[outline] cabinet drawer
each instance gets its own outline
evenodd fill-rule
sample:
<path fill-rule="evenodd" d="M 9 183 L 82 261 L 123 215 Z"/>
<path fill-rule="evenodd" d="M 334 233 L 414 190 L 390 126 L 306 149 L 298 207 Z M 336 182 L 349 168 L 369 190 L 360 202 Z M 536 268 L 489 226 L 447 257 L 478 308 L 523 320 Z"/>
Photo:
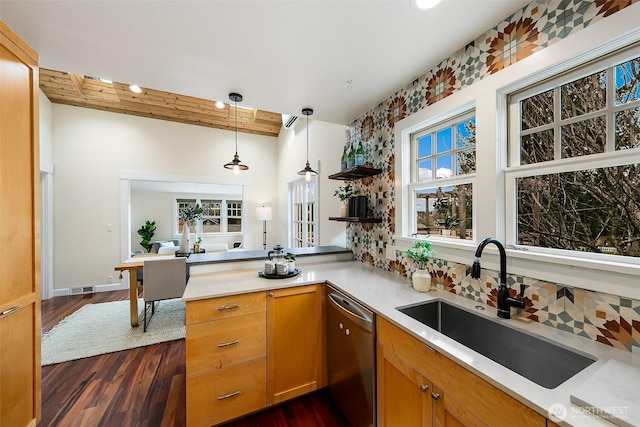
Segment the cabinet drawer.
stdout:
<path fill-rule="evenodd" d="M 259 312 L 266 310 L 266 296 L 265 292 L 257 292 L 253 293 L 192 301 L 186 302 L 186 325 L 215 320 Z"/>
<path fill-rule="evenodd" d="M 223 368 L 266 356 L 266 312 L 257 313 L 214 321 L 188 325 L 186 329 L 186 345 L 187 375 L 190 376 L 209 371 Z"/>
<path fill-rule="evenodd" d="M 266 407 L 266 361 L 265 358 L 204 374 L 186 378 L 186 388 L 187 423 L 189 427 L 201 426 L 212 426 L 247 414 Z"/>
<path fill-rule="evenodd" d="M 379 343 L 391 350 L 429 380 L 441 387 L 444 391 L 483 422 L 489 425 L 514 425 L 514 419 L 518 426 L 546 426 L 546 419 L 528 407 L 465 368 L 438 352 L 431 351 L 421 341 L 379 316 L 377 320 L 377 338 Z M 501 411 L 495 411 L 498 406 Z"/>

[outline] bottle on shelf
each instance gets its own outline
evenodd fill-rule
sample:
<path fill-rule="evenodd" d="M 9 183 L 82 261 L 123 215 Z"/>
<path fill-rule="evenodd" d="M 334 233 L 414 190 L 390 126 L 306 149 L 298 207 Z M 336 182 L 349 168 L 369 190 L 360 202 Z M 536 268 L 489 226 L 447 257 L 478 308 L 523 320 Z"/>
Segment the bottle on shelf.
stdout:
<path fill-rule="evenodd" d="M 354 167 L 355 165 L 355 151 L 352 145 L 350 148 L 350 150 L 348 156 L 348 161 L 347 168 L 349 169 Z"/>
<path fill-rule="evenodd" d="M 345 147 L 343 150 L 343 152 L 341 160 L 341 169 L 342 171 L 346 169 L 347 169 L 348 159 L 348 154 L 346 146 Z"/>
<path fill-rule="evenodd" d="M 359 144 L 355 157 L 355 166 L 363 166 L 364 164 L 364 150 L 362 145 L 362 141 L 360 141 Z"/>

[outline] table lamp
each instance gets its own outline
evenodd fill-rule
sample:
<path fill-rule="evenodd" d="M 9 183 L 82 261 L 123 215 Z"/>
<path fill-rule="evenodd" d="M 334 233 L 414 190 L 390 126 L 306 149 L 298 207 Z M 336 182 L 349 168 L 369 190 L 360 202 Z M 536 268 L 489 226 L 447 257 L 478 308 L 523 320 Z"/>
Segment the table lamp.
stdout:
<path fill-rule="evenodd" d="M 260 206 L 262 207 L 257 207 L 256 212 L 257 216 L 259 220 L 263 221 L 263 249 L 266 249 L 266 237 L 267 233 L 266 228 L 266 221 L 272 220 L 272 212 L 270 207 Z"/>

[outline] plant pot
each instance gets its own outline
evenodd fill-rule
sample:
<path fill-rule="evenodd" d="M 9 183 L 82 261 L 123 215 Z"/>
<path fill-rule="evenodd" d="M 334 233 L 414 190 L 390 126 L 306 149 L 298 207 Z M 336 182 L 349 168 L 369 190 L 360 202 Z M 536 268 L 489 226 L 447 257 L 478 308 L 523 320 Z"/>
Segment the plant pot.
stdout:
<path fill-rule="evenodd" d="M 347 217 L 348 215 L 348 205 L 345 203 L 343 203 L 340 208 L 340 216 L 343 217 Z"/>
<path fill-rule="evenodd" d="M 416 291 L 423 292 L 429 292 L 431 289 L 431 276 L 428 270 L 418 269 L 413 273 L 412 278 L 413 286 Z"/>
<path fill-rule="evenodd" d="M 190 249 L 190 241 L 189 236 L 190 230 L 188 224 L 185 222 L 183 226 L 183 231 L 180 240 L 180 247 L 179 245 L 180 252 L 184 253 L 188 253 Z"/>
<path fill-rule="evenodd" d="M 450 237 L 451 233 L 451 230 L 447 229 L 442 229 L 441 232 L 442 236 L 446 237 Z"/>
<path fill-rule="evenodd" d="M 295 261 L 289 261 L 287 262 L 288 268 L 288 272 L 291 273 L 296 269 L 295 265 Z"/>

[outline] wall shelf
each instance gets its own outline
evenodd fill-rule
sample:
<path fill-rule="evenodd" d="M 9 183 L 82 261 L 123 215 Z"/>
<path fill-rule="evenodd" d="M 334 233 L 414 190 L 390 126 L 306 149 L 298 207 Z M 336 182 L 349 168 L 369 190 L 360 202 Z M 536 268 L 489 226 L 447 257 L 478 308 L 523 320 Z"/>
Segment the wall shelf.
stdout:
<path fill-rule="evenodd" d="M 383 221 L 379 218 L 369 218 L 349 217 L 329 217 L 329 220 L 342 222 L 361 223 L 380 223 Z"/>
<path fill-rule="evenodd" d="M 340 180 L 345 180 L 343 181 L 365 178 L 363 177 L 373 176 L 381 173 L 383 171 L 380 169 L 373 168 L 362 166 L 356 166 L 328 176 L 329 179 Z"/>

